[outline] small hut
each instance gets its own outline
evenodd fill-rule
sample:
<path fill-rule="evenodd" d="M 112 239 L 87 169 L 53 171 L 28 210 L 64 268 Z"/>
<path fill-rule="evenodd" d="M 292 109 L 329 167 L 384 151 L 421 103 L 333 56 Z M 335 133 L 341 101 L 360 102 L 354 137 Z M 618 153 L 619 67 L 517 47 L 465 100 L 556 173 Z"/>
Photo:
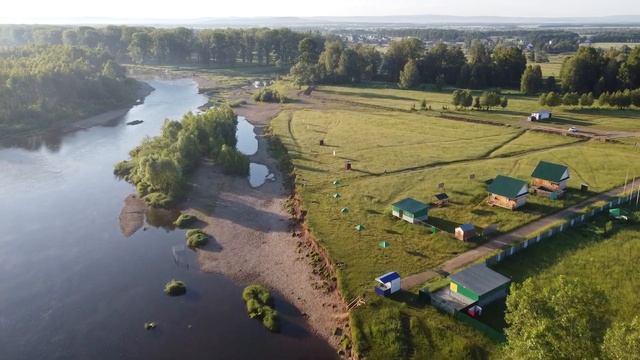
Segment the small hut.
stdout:
<path fill-rule="evenodd" d="M 541 110 L 537 112 L 533 112 L 529 118 L 529 121 L 536 121 L 547 120 L 552 118 L 552 114 L 550 111 L 546 110 Z"/>
<path fill-rule="evenodd" d="M 540 161 L 539 163 L 532 173 L 532 186 L 535 188 L 540 188 L 547 191 L 554 192 L 558 191 L 562 192 L 566 189 L 568 181 L 570 177 L 568 167 L 563 165 L 548 162 L 544 161 Z"/>
<path fill-rule="evenodd" d="M 388 296 L 399 291 L 401 288 L 401 279 L 400 275 L 396 272 L 390 272 L 374 279 L 378 284 L 375 288 L 376 293 L 381 296 Z"/>
<path fill-rule="evenodd" d="M 448 205 L 449 200 L 449 196 L 445 193 L 441 193 L 434 195 L 434 196 L 436 200 L 434 203 L 435 206 L 442 207 Z"/>
<path fill-rule="evenodd" d="M 450 293 L 463 297 L 472 301 L 474 305 L 484 306 L 492 302 L 507 296 L 510 279 L 490 269 L 485 264 L 476 265 L 450 276 Z"/>
<path fill-rule="evenodd" d="M 488 203 L 493 206 L 497 206 L 512 210 L 514 210 L 526 204 L 528 196 L 528 186 L 526 182 L 522 180 L 506 176 L 498 175 L 491 183 L 488 188 L 489 196 Z"/>
<path fill-rule="evenodd" d="M 402 200 L 391 205 L 392 211 L 393 216 L 397 217 L 406 221 L 410 223 L 414 223 L 422 221 L 426 221 L 428 218 L 428 212 L 429 206 L 421 202 L 411 198 L 406 198 Z"/>
<path fill-rule="evenodd" d="M 476 236 L 476 233 L 474 225 L 470 224 L 466 223 L 468 224 L 463 224 L 455 228 L 455 235 L 456 239 L 463 241 L 467 241 L 472 238 Z"/>

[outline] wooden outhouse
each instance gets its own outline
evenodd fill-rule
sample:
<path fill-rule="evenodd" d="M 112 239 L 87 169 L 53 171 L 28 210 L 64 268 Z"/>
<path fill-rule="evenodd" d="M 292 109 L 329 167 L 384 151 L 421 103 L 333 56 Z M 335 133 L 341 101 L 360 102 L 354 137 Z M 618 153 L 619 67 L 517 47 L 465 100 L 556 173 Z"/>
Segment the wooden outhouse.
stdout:
<path fill-rule="evenodd" d="M 378 284 L 375 288 L 376 293 L 381 296 L 388 296 L 401 290 L 401 279 L 400 275 L 396 272 L 390 272 L 374 279 Z"/>
<path fill-rule="evenodd" d="M 402 200 L 391 205 L 392 211 L 393 216 L 397 217 L 406 221 L 410 223 L 415 223 L 421 221 L 426 221 L 428 218 L 428 214 L 429 206 L 426 204 L 411 198 L 406 198 Z"/>
<path fill-rule="evenodd" d="M 476 233 L 474 225 L 470 224 L 463 224 L 455 228 L 455 235 L 456 239 L 463 241 L 467 241 L 476 236 Z"/>
<path fill-rule="evenodd" d="M 567 187 L 567 183 L 570 177 L 568 167 L 563 165 L 548 162 L 544 161 L 540 161 L 532 174 L 532 186 L 540 188 L 544 190 L 555 192 L 556 191 L 562 191 Z"/>
<path fill-rule="evenodd" d="M 488 189 L 489 194 L 488 203 L 493 206 L 497 206 L 512 210 L 514 210 L 526 204 L 529 192 L 527 182 L 522 180 L 506 176 L 498 175 L 489 186 Z"/>
<path fill-rule="evenodd" d="M 484 306 L 492 302 L 507 296 L 510 279 L 492 270 L 482 263 L 471 267 L 450 276 L 450 284 L 449 288 L 452 295 L 461 296 L 474 302 L 470 305 Z"/>

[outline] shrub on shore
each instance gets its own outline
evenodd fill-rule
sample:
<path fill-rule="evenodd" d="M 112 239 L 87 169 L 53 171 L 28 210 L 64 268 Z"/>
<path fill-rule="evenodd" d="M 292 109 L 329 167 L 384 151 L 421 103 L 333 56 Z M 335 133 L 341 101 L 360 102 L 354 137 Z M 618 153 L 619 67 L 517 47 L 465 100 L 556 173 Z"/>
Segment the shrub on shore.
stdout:
<path fill-rule="evenodd" d="M 288 99 L 277 90 L 268 87 L 260 90 L 254 96 L 254 100 L 260 102 L 281 103 L 285 103 Z"/>
<path fill-rule="evenodd" d="M 179 228 L 185 228 L 195 223 L 198 219 L 196 216 L 189 214 L 180 214 L 180 216 L 174 221 L 174 225 Z"/>
<path fill-rule="evenodd" d="M 186 232 L 186 244 L 191 248 L 198 248 L 205 245 L 209 241 L 209 236 L 200 229 L 192 229 Z"/>
<path fill-rule="evenodd" d="M 260 285 L 249 285 L 244 290 L 242 296 L 246 304 L 248 314 L 250 318 L 261 320 L 262 324 L 269 330 L 273 332 L 278 332 L 280 329 L 279 316 L 273 305 L 273 299 L 268 289 Z"/>
<path fill-rule="evenodd" d="M 165 294 L 169 295 L 170 296 L 177 296 L 182 295 L 186 293 L 186 284 L 179 280 L 173 279 L 171 280 L 165 284 L 164 290 Z"/>
<path fill-rule="evenodd" d="M 249 158 L 245 155 L 241 153 L 235 148 L 223 145 L 217 159 L 220 164 L 222 165 L 224 173 L 230 175 L 245 176 L 249 175 Z"/>

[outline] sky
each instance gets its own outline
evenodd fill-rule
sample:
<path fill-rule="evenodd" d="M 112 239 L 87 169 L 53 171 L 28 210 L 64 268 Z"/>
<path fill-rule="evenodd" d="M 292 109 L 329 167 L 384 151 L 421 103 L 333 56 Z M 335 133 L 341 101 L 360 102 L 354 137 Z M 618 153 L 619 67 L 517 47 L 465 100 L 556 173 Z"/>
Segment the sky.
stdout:
<path fill-rule="evenodd" d="M 569 17 L 640 14 L 640 0 L 537 0 L 533 1 L 511 0 L 269 0 L 205 0 L 184 0 L 167 2 L 160 0 L 111 0 L 107 1 L 85 0 L 7 0 L 1 5 L 0 16 L 4 22 L 15 22 L 41 19 L 90 17 L 132 19 L 190 19 L 210 17 L 302 16 L 346 16 L 411 15 L 429 14 L 474 16 Z"/>

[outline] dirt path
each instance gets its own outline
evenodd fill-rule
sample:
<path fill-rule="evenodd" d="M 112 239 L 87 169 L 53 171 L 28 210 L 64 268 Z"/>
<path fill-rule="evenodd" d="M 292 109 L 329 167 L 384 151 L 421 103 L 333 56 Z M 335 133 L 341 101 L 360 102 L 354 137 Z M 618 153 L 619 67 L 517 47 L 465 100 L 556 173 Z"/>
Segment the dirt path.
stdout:
<path fill-rule="evenodd" d="M 277 170 L 277 162 L 269 156 L 267 140 L 264 135 L 268 121 L 281 110 L 278 104 L 248 105 L 235 109 L 238 114 L 246 117 L 254 125 L 259 144 L 258 152 L 250 157 L 252 162 L 258 162 L 267 165 L 276 178 L 273 182 L 268 181 L 258 188 L 252 188 L 246 179 L 225 176 L 213 164 L 203 164 L 192 178 L 192 190 L 184 206 L 186 212 L 197 214 L 204 223 L 204 231 L 213 236 L 214 240 L 197 255 L 203 271 L 222 273 L 242 284 L 261 283 L 276 291 L 297 307 L 302 316 L 306 317 L 312 331 L 325 339 L 337 349 L 339 338 L 333 332 L 339 327 L 344 329 L 346 319 L 344 305 L 336 292 L 325 292 L 321 286 L 323 279 L 312 274 L 312 268 L 304 254 L 304 242 L 298 237 L 292 235 L 290 216 L 283 208 L 288 195 L 283 186 L 281 175 Z"/>
<path fill-rule="evenodd" d="M 435 269 L 412 275 L 402 279 L 402 285 L 403 289 L 409 289 L 422 284 L 429 280 L 439 276 L 438 272 L 452 273 L 468 265 L 489 255 L 493 252 L 506 246 L 526 239 L 531 234 L 544 229 L 563 220 L 569 219 L 595 203 L 602 201 L 609 201 L 615 198 L 619 195 L 626 189 L 634 189 L 640 184 L 640 180 L 636 180 L 633 184 L 616 188 L 595 196 L 582 202 L 523 226 L 513 231 L 497 237 L 487 243 L 465 252 L 445 262 Z"/>

